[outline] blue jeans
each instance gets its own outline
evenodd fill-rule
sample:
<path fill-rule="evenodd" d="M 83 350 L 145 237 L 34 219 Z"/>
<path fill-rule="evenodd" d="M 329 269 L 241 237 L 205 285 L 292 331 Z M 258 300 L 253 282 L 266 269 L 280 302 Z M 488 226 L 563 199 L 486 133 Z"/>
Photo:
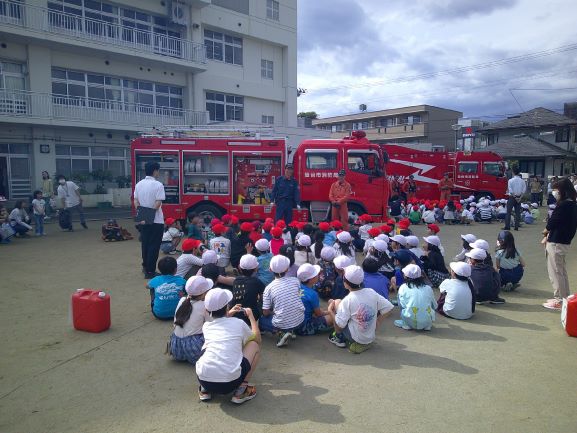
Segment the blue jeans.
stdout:
<path fill-rule="evenodd" d="M 512 269 L 508 269 L 500 268 L 499 273 L 501 277 L 501 284 L 504 285 L 508 283 L 516 284 L 519 283 L 523 276 L 524 272 L 524 268 L 520 265 Z"/>
<path fill-rule="evenodd" d="M 70 216 L 72 220 L 72 212 L 75 211 L 79 214 L 79 216 L 81 224 L 85 224 L 85 218 L 82 205 L 81 203 L 78 205 L 66 208 L 70 211 Z"/>
<path fill-rule="evenodd" d="M 293 204 L 291 200 L 280 200 L 276 203 L 275 222 L 281 219 L 284 220 L 287 225 L 292 221 L 292 214 Z"/>
<path fill-rule="evenodd" d="M 44 215 L 40 215 L 34 214 L 35 224 L 35 233 L 40 235 L 44 234 Z"/>

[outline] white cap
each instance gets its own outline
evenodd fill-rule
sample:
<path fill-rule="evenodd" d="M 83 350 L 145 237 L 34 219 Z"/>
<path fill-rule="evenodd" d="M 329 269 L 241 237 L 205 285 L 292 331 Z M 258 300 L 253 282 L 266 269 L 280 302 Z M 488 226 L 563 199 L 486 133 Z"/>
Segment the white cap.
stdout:
<path fill-rule="evenodd" d="M 302 234 L 296 241 L 296 243 L 300 246 L 305 247 L 309 247 L 311 244 L 311 238 L 307 235 Z"/>
<path fill-rule="evenodd" d="M 349 232 L 345 231 L 340 231 L 336 236 L 339 241 L 345 243 L 349 243 L 352 239 L 352 238 Z"/>
<path fill-rule="evenodd" d="M 274 273 L 280 274 L 285 272 L 289 269 L 290 265 L 290 259 L 282 255 L 276 255 L 271 259 L 270 264 L 270 270 Z"/>
<path fill-rule="evenodd" d="M 407 277 L 408 278 L 413 279 L 420 278 L 422 274 L 421 269 L 418 265 L 414 264 L 410 264 L 405 267 L 402 270 L 403 275 Z"/>
<path fill-rule="evenodd" d="M 477 239 L 475 235 L 471 234 L 463 234 L 465 235 L 461 235 L 461 238 L 466 241 L 466 242 L 470 244 L 476 241 Z"/>
<path fill-rule="evenodd" d="M 460 200 L 460 204 L 464 204 L 465 202 L 465 200 Z"/>
<path fill-rule="evenodd" d="M 467 278 L 471 276 L 471 267 L 468 263 L 462 262 L 451 262 L 449 266 L 455 273 L 456 274 L 463 277 L 467 277 Z"/>
<path fill-rule="evenodd" d="M 336 268 L 342 270 L 349 266 L 353 264 L 353 260 L 347 256 L 343 255 L 341 255 L 334 258 L 333 262 Z"/>
<path fill-rule="evenodd" d="M 387 251 L 388 247 L 388 243 L 382 240 L 376 240 L 373 245 L 374 248 L 380 252 L 384 252 Z"/>
<path fill-rule="evenodd" d="M 255 244 L 255 248 L 259 251 L 261 252 L 265 252 L 269 250 L 270 246 L 269 241 L 266 239 L 262 238 L 258 240 L 257 240 Z"/>
<path fill-rule="evenodd" d="M 549 207 L 549 209 L 554 209 L 556 208 L 556 204 L 551 204 L 547 207 Z"/>
<path fill-rule="evenodd" d="M 390 240 L 389 236 L 388 236 L 384 234 L 380 234 L 374 239 L 384 241 L 388 243 Z"/>
<path fill-rule="evenodd" d="M 246 270 L 253 270 L 257 268 L 259 264 L 257 258 L 251 254 L 246 254 L 241 257 L 239 264 L 240 268 Z"/>
<path fill-rule="evenodd" d="M 361 285 L 364 280 L 364 272 L 360 266 L 354 265 L 350 265 L 345 268 L 344 273 L 344 278 L 349 282 L 356 285 Z"/>
<path fill-rule="evenodd" d="M 418 247 L 419 243 L 419 240 L 417 236 L 412 235 L 410 236 L 406 236 L 406 240 L 407 246 L 412 248 L 417 247 Z"/>
<path fill-rule="evenodd" d="M 305 282 L 315 277 L 320 273 L 321 267 L 317 265 L 312 265 L 308 263 L 304 263 L 306 264 L 301 265 L 297 271 L 297 277 L 301 282 Z"/>
<path fill-rule="evenodd" d="M 507 200 L 505 199 L 501 199 L 500 202 L 502 204 L 506 204 L 507 202 Z"/>
<path fill-rule="evenodd" d="M 202 258 L 203 264 L 216 264 L 218 261 L 218 257 L 217 253 L 213 250 L 205 250 L 202 255 Z"/>
<path fill-rule="evenodd" d="M 468 199 L 473 201 L 475 198 L 475 196 L 474 195 L 470 195 L 469 197 L 470 198 Z"/>
<path fill-rule="evenodd" d="M 521 203 L 521 207 L 524 209 L 529 209 L 529 205 L 524 203 L 522 205 Z"/>
<path fill-rule="evenodd" d="M 486 240 L 480 239 L 478 239 L 474 242 L 469 244 L 472 249 L 477 248 L 482 249 L 486 251 L 489 251 L 490 247 L 488 242 Z"/>
<path fill-rule="evenodd" d="M 406 246 L 407 242 L 405 236 L 400 235 L 396 235 L 392 237 L 391 240 L 400 244 L 404 246 Z"/>
<path fill-rule="evenodd" d="M 473 249 L 466 253 L 465 256 L 476 260 L 485 260 L 487 253 L 484 249 L 477 248 L 473 248 Z"/>
<path fill-rule="evenodd" d="M 534 208 L 538 208 L 539 207 L 537 203 L 533 203 L 530 205 Z"/>
<path fill-rule="evenodd" d="M 205 298 L 204 304 L 207 311 L 212 312 L 217 311 L 223 308 L 233 299 L 233 295 L 231 291 L 225 289 L 219 288 L 214 288 L 208 292 Z"/>
<path fill-rule="evenodd" d="M 336 252 L 336 251 L 333 247 L 329 246 L 324 246 L 326 247 L 323 247 L 320 254 L 322 259 L 326 261 L 331 261 L 335 258 Z"/>
<path fill-rule="evenodd" d="M 470 202 L 470 207 L 475 207 L 478 205 L 474 202 L 472 202 L 471 204 Z"/>
<path fill-rule="evenodd" d="M 432 235 L 423 238 L 427 243 L 433 245 L 437 247 L 439 247 L 441 244 L 440 238 L 437 236 Z"/>
<path fill-rule="evenodd" d="M 202 276 L 191 276 L 187 281 L 185 285 L 185 290 L 189 296 L 197 296 L 202 294 L 210 290 L 213 286 L 213 280 L 209 279 Z"/>

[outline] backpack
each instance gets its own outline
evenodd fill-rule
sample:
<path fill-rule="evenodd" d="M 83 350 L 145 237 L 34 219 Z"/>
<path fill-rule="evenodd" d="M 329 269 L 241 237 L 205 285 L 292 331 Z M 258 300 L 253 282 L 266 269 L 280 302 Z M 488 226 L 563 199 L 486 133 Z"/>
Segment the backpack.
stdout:
<path fill-rule="evenodd" d="M 65 209 L 60 211 L 58 216 L 61 229 L 66 230 L 68 230 L 72 228 L 71 214 L 69 210 Z"/>

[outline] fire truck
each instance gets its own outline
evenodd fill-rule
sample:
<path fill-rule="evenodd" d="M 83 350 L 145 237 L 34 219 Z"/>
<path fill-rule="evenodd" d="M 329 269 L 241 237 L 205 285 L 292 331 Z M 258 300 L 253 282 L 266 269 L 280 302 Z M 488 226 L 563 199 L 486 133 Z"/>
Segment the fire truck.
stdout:
<path fill-rule="evenodd" d="M 227 213 L 236 216 L 241 220 L 263 219 L 274 216 L 274 206 L 271 202 L 271 193 L 276 178 L 284 173 L 284 167 L 290 156 L 284 138 L 275 137 L 263 128 L 253 129 L 195 129 L 185 130 L 167 127 L 144 134 L 131 142 L 131 150 L 133 186 L 145 177 L 144 166 L 149 161 L 155 161 L 160 163 L 159 181 L 164 184 L 166 199 L 163 203 L 164 216 L 183 220 L 190 211 L 199 214 L 204 222 Z M 307 212 L 299 213 L 300 219 L 310 219 L 315 222 L 328 218 L 330 209 L 328 198 L 330 186 L 336 180 L 339 170 L 345 169 L 347 181 L 353 185 L 353 195 L 349 202 L 349 214 L 353 219 L 366 212 L 379 219 L 386 215 L 390 188 L 388 180 L 385 175 L 386 155 L 380 146 L 369 142 L 361 130 L 344 139 L 304 140 L 292 155 L 295 175 L 301 189 L 301 205 Z"/>
<path fill-rule="evenodd" d="M 455 199 L 463 198 L 473 195 L 477 198 L 487 196 L 494 198 L 503 198 L 507 189 L 507 179 L 505 175 L 506 163 L 498 154 L 488 151 L 460 152 L 442 152 L 424 151 L 400 145 L 385 144 L 381 145 L 388 155 L 387 174 L 391 181 L 396 176 L 401 185 L 409 175 L 413 175 L 417 185 L 417 198 L 430 199 L 439 199 L 440 195 L 438 184 L 446 172 L 455 184 L 451 196 Z"/>

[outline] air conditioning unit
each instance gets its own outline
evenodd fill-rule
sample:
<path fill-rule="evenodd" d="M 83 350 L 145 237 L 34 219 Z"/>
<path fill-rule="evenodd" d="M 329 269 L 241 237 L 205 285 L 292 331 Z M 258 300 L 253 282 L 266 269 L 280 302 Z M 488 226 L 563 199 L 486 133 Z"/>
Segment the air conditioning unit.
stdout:
<path fill-rule="evenodd" d="M 185 26 L 188 25 L 189 19 L 189 12 L 188 8 L 186 4 L 180 1 L 172 1 L 170 4 L 170 13 L 169 11 L 170 20 L 172 23 Z"/>

